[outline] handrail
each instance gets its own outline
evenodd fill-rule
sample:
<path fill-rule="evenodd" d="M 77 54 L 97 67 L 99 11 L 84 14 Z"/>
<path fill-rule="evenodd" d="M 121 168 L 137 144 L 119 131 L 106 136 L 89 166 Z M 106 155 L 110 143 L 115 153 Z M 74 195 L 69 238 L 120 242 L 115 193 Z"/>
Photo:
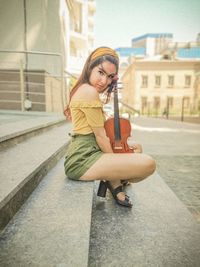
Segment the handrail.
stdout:
<path fill-rule="evenodd" d="M 0 50 L 0 53 L 7 53 L 28 54 L 32 54 L 45 55 L 56 56 L 60 58 L 60 62 L 61 70 L 60 68 L 61 78 L 61 84 L 62 100 L 62 104 L 63 110 L 65 105 L 65 101 L 64 98 L 65 100 L 64 85 L 64 64 L 63 55 L 60 53 L 45 52 L 37 51 L 31 51 L 19 50 L 21 51 L 17 50 L 12 50 L 2 49 L 4 50 Z"/>
<path fill-rule="evenodd" d="M 77 79 L 77 77 L 69 72 L 65 70 L 64 69 L 64 73 L 65 73 L 70 76 L 76 79 Z"/>
<path fill-rule="evenodd" d="M 8 70 L 4 70 L 0 69 L 0 73 L 13 73 L 11 74 L 15 73 L 17 73 L 20 71 Z M 32 70 L 28 71 L 25 70 L 22 72 L 37 76 L 38 75 L 41 73 L 36 73 L 34 70 L 30 71 Z M 69 72 L 65 71 L 63 72 L 67 74 L 64 74 L 64 77 L 72 77 L 76 79 L 77 79 L 77 77 Z M 53 77 L 61 78 L 61 75 L 51 74 L 50 74 L 52 78 Z M 47 72 L 46 72 L 48 76 L 49 73 Z"/>
<path fill-rule="evenodd" d="M 139 114 L 140 116 L 140 111 L 135 109 L 132 107 L 128 105 L 121 101 L 119 101 L 122 105 L 131 110 L 134 111 L 134 112 Z"/>
<path fill-rule="evenodd" d="M 58 53 L 43 52 L 39 51 L 30 51 L 20 50 L 22 51 L 14 50 L 10 50 L 2 49 L 4 50 L 0 50 L 0 52 L 11 53 L 20 53 L 24 54 L 22 53 L 29 54 L 39 54 L 44 55 L 42 54 L 47 55 L 51 55 L 58 56 L 62 57 L 62 54 Z"/>

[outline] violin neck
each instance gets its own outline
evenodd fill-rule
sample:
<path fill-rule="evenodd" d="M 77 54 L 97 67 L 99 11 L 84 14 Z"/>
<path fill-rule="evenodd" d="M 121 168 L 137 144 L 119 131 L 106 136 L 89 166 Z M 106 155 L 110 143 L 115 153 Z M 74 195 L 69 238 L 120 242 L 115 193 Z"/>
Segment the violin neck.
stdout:
<path fill-rule="evenodd" d="M 114 91 L 114 128 L 115 140 L 121 140 L 121 132 L 120 125 L 119 110 L 118 99 L 118 95 L 117 86 L 115 86 Z"/>

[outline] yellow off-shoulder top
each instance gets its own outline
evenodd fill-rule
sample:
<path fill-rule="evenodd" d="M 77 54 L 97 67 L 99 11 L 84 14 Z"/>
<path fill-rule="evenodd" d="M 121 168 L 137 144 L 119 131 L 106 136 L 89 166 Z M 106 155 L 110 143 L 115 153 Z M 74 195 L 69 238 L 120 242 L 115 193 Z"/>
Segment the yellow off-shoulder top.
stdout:
<path fill-rule="evenodd" d="M 69 105 L 71 112 L 73 127 L 73 132 L 76 134 L 88 134 L 93 132 L 91 127 L 103 127 L 104 125 L 105 117 L 103 111 L 103 106 L 101 101 L 99 100 L 86 101 L 84 100 L 72 100 Z"/>

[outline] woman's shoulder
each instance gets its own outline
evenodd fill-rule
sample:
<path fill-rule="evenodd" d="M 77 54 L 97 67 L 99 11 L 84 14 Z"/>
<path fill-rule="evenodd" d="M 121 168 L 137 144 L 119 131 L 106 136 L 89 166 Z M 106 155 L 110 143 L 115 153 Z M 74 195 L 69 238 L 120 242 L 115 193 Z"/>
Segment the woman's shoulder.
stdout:
<path fill-rule="evenodd" d="M 99 100 L 99 94 L 95 88 L 96 87 L 94 87 L 90 85 L 85 83 L 86 84 L 82 84 L 79 88 L 76 94 L 74 95 L 73 100 L 80 99 L 87 101 Z"/>
<path fill-rule="evenodd" d="M 102 107 L 102 103 L 99 97 L 99 94 L 96 89 L 92 86 L 88 84 L 84 84 L 80 86 L 77 92 L 72 98 L 70 103 L 70 107 Z"/>

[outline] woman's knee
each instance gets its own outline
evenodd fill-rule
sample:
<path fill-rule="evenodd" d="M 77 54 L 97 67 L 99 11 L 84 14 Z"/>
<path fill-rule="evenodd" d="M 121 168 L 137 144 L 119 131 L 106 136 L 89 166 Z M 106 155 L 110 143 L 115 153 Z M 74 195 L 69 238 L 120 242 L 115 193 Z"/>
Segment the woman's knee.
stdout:
<path fill-rule="evenodd" d="M 156 169 L 156 163 L 154 159 L 152 157 L 148 156 L 145 163 L 146 167 L 147 172 L 148 170 L 148 175 L 149 175 L 153 174 Z"/>

